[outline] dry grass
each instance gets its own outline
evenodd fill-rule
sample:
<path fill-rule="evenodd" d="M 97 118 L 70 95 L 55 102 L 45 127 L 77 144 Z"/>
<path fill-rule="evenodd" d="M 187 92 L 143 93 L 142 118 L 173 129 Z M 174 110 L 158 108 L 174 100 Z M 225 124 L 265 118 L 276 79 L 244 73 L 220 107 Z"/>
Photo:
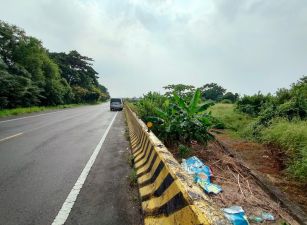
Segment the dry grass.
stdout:
<path fill-rule="evenodd" d="M 201 151 L 195 151 L 196 155 L 203 160 L 206 165 L 209 165 L 213 172 L 213 182 L 222 186 L 223 192 L 217 195 L 212 195 L 211 197 L 215 203 L 222 208 L 231 206 L 232 205 L 240 205 L 246 212 L 247 216 L 256 215 L 260 215 L 264 211 L 272 213 L 276 218 L 276 222 L 265 222 L 261 224 L 280 224 L 286 221 L 291 224 L 297 224 L 292 218 L 279 204 L 272 200 L 268 194 L 260 187 L 246 169 L 239 164 L 236 159 L 226 154 L 220 146 L 215 142 L 211 142 L 206 149 L 202 149 Z"/>

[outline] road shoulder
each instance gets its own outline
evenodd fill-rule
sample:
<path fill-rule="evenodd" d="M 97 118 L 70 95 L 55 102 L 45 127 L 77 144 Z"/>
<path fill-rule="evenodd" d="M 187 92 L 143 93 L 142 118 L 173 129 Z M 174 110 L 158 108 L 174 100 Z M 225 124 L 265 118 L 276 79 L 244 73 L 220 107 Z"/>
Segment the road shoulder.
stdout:
<path fill-rule="evenodd" d="M 74 206 L 65 224 L 100 225 L 118 224 L 137 225 L 142 224 L 139 202 L 136 196 L 135 189 L 131 188 L 129 184 L 129 176 L 131 169 L 128 164 L 129 152 L 129 143 L 126 137 L 125 132 L 126 128 L 124 114 L 120 111 L 110 131 L 94 164 L 86 180 Z"/>

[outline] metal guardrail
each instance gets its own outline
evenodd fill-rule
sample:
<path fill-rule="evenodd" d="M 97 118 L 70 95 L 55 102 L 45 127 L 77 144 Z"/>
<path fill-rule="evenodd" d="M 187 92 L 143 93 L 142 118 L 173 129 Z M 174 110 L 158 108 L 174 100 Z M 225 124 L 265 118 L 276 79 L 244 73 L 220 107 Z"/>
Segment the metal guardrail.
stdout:
<path fill-rule="evenodd" d="M 144 221 L 145 225 L 199 225 L 203 224 L 210 225 L 230 225 L 229 221 L 225 218 L 222 212 L 200 188 L 193 183 L 192 177 L 185 172 L 173 156 L 156 136 L 151 132 L 147 132 L 146 126 L 126 104 L 125 112 L 128 125 L 131 145 L 134 158 L 134 163 L 138 179 L 139 191 L 142 204 L 142 209 L 145 216 Z"/>

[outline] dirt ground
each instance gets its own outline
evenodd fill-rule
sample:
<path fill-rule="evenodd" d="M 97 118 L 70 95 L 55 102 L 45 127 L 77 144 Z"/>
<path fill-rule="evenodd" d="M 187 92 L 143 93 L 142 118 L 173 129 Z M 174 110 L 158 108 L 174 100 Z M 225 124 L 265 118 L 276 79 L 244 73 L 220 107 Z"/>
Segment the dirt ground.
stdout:
<path fill-rule="evenodd" d="M 223 190 L 222 192 L 216 195 L 210 195 L 213 200 L 219 207 L 224 208 L 234 205 L 238 205 L 242 207 L 248 217 L 253 216 L 259 216 L 263 212 L 269 212 L 273 214 L 276 221 L 264 222 L 260 224 L 283 225 L 288 224 L 295 225 L 299 224 L 287 213 L 285 209 L 281 208 L 279 204 L 272 200 L 268 194 L 260 187 L 246 169 L 240 166 L 236 159 L 228 155 L 218 143 L 212 140 L 205 148 L 199 145 L 195 145 L 191 155 L 194 155 L 201 159 L 206 165 L 210 166 L 213 173 L 213 178 L 212 182 L 221 186 Z M 179 159 L 178 150 L 170 149 L 175 157 Z M 250 224 L 258 224 L 260 223 L 254 223 L 249 220 Z"/>
<path fill-rule="evenodd" d="M 307 185 L 299 182 L 297 182 L 287 176 L 284 170 L 285 169 L 284 162 L 284 157 L 281 151 L 277 148 L 273 146 L 267 146 L 247 141 L 239 140 L 235 140 L 225 133 L 221 133 L 216 135 L 219 139 L 221 141 L 232 149 L 236 151 L 240 157 L 250 168 L 259 172 L 266 177 L 268 181 L 278 188 L 283 191 L 283 192 L 289 200 L 299 205 L 306 214 L 307 212 Z"/>

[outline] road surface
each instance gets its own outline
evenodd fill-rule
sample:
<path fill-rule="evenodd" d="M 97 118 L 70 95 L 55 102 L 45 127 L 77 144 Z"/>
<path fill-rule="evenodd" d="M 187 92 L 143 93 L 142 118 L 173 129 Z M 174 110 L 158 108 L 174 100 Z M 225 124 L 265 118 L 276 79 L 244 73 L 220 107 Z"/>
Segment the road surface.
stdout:
<path fill-rule="evenodd" d="M 59 224 L 64 221 L 68 224 L 128 224 L 137 224 L 139 219 L 138 210 L 131 202 L 127 190 L 127 177 L 130 173 L 130 169 L 127 163 L 127 153 L 128 143 L 124 134 L 125 130 L 124 117 L 123 113 L 110 112 L 108 104 L 94 105 L 65 110 L 40 114 L 8 120 L 0 120 L 0 225 L 34 225 Z"/>

